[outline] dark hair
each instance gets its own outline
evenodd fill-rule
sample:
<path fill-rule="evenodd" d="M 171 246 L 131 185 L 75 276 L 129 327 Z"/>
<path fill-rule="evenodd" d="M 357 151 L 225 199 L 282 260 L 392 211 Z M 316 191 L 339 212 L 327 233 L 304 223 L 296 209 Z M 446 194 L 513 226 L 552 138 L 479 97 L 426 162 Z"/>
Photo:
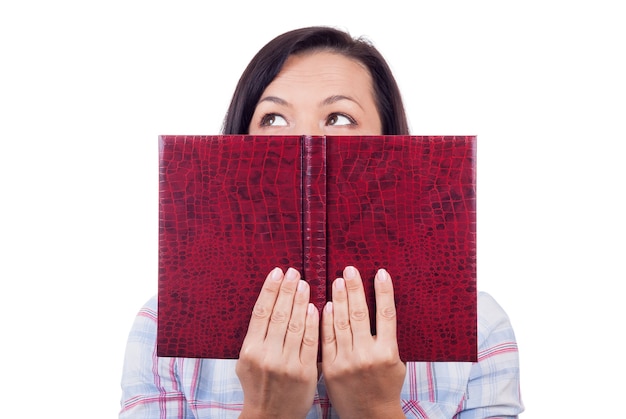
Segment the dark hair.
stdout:
<path fill-rule="evenodd" d="M 326 50 L 338 53 L 362 63 L 368 70 L 372 78 L 377 109 L 382 123 L 382 135 L 409 135 L 409 130 L 405 112 L 398 86 L 388 65 L 382 56 L 372 44 L 362 38 L 354 39 L 348 33 L 329 27 L 308 27 L 290 31 L 276 37 L 262 48 L 249 63 L 238 82 L 223 124 L 223 134 L 247 134 L 252 117 L 263 92 L 279 73 L 288 57 L 294 54 L 315 50 Z"/>

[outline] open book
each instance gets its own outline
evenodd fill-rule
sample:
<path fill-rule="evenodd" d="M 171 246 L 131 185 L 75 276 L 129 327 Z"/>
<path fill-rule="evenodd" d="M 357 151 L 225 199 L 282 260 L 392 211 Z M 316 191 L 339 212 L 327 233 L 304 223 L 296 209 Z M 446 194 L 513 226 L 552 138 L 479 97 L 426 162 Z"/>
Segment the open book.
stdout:
<path fill-rule="evenodd" d="M 398 345 L 403 361 L 475 361 L 477 356 L 476 269 L 476 138 L 470 136 L 163 136 L 159 138 L 160 166 L 159 215 L 159 273 L 157 355 L 162 356 L 219 358 L 237 358 L 247 329 L 252 309 L 267 274 L 275 267 L 298 269 L 311 288 L 311 301 L 321 310 L 330 297 L 331 282 L 350 264 L 361 272 L 375 334 L 374 275 L 379 268 L 386 268 L 393 279 L 398 317 Z"/>

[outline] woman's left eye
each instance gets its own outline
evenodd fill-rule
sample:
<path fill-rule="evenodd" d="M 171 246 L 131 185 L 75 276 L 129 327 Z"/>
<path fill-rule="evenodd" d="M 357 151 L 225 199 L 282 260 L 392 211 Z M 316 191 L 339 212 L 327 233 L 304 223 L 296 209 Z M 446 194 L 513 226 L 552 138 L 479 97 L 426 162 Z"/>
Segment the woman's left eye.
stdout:
<path fill-rule="evenodd" d="M 327 125 L 332 126 L 355 125 L 356 125 L 356 121 L 347 115 L 336 113 L 333 114 L 329 115 L 327 119 Z"/>

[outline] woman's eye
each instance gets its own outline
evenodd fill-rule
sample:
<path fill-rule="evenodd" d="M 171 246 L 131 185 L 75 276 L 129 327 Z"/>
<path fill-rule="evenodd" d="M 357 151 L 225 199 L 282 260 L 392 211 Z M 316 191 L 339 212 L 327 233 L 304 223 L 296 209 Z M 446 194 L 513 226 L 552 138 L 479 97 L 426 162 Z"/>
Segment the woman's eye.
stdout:
<path fill-rule="evenodd" d="M 261 120 L 261 126 L 286 126 L 287 122 L 283 116 L 276 114 L 266 114 Z"/>
<path fill-rule="evenodd" d="M 327 125 L 332 126 L 355 125 L 356 125 L 356 121 L 355 121 L 350 117 L 346 115 L 342 114 L 334 113 L 336 114 L 331 114 L 327 119 Z"/>

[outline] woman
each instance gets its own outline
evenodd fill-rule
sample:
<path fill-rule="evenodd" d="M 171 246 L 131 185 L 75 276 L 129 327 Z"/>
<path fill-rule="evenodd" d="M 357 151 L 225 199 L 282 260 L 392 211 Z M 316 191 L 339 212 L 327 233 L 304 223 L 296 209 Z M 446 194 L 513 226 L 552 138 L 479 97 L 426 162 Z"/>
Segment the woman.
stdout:
<path fill-rule="evenodd" d="M 452 418 L 516 417 L 523 409 L 519 394 L 519 371 L 517 347 L 512 329 L 506 315 L 493 299 L 484 293 L 479 294 L 479 361 L 475 363 L 402 363 L 398 355 L 392 277 L 381 269 L 375 279 L 377 310 L 377 336 L 370 336 L 368 318 L 354 313 L 368 313 L 360 275 L 356 267 L 346 267 L 343 277 L 334 282 L 330 301 L 320 315 L 309 301 L 309 288 L 295 269 L 275 269 L 269 273 L 257 301 L 238 360 L 157 358 L 155 354 L 156 330 L 156 300 L 152 299 L 140 312 L 130 334 L 122 382 L 123 394 L 121 417 L 188 417 L 295 418 L 299 417 L 386 418 L 405 417 Z M 253 58 L 239 81 L 224 123 L 223 134 L 269 135 L 274 134 L 349 135 L 408 134 L 408 127 L 398 87 L 385 61 L 374 47 L 332 28 L 312 27 L 288 32 L 272 40 Z M 317 366 L 317 352 L 320 339 L 324 362 Z"/>

